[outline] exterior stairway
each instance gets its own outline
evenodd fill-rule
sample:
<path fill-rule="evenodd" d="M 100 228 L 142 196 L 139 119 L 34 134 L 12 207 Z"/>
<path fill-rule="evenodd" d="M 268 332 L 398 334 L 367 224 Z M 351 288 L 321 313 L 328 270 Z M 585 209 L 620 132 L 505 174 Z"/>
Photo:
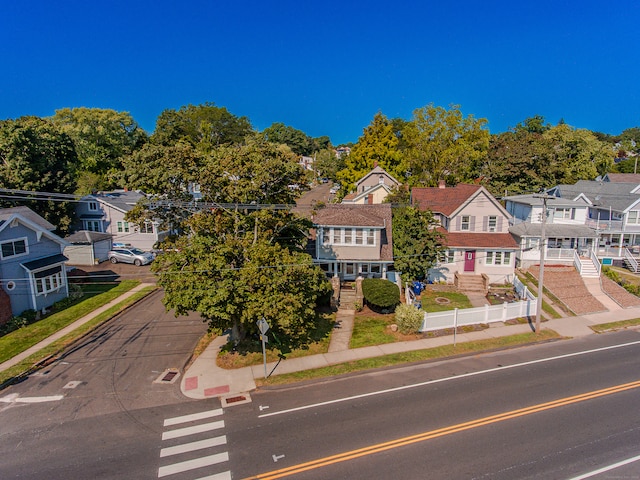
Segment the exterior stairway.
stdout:
<path fill-rule="evenodd" d="M 478 293 L 483 295 L 487 295 L 487 284 L 488 280 L 485 276 L 481 275 L 465 274 L 455 274 L 455 283 L 458 290 L 464 293 Z"/>
<path fill-rule="evenodd" d="M 581 269 L 581 277 L 586 278 L 599 278 L 598 271 L 591 258 L 584 257 L 580 257 Z"/>
<path fill-rule="evenodd" d="M 354 310 L 354 305 L 356 301 L 356 292 L 354 289 L 342 288 L 340 291 L 340 302 L 339 309 Z"/>

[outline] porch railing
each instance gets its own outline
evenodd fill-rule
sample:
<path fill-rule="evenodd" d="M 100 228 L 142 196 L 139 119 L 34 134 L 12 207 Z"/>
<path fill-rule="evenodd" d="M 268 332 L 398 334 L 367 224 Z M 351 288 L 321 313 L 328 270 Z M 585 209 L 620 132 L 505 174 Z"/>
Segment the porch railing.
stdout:
<path fill-rule="evenodd" d="M 601 276 L 601 272 L 602 266 L 594 249 L 589 249 L 589 254 L 590 258 L 594 265 L 596 269 L 599 278 Z"/>
<path fill-rule="evenodd" d="M 632 271 L 635 273 L 639 272 L 638 271 L 638 260 L 636 259 L 628 248 L 624 248 L 624 260 Z"/>

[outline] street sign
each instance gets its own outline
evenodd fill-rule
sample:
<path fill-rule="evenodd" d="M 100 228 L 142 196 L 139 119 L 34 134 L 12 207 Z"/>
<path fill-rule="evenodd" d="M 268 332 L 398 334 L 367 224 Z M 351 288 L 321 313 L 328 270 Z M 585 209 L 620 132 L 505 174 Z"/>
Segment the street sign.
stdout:
<path fill-rule="evenodd" d="M 269 326 L 268 324 L 264 318 L 261 318 L 261 319 L 257 321 L 257 325 L 262 335 L 267 334 L 265 333 L 269 330 Z"/>
<path fill-rule="evenodd" d="M 268 339 L 267 335 L 261 334 L 260 336 L 260 340 L 265 343 L 268 343 Z"/>

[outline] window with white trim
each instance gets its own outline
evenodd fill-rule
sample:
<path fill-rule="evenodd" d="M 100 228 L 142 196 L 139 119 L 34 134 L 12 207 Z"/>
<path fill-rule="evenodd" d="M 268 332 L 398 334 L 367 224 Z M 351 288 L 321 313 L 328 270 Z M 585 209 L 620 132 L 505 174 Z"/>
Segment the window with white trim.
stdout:
<path fill-rule="evenodd" d="M 44 295 L 58 290 L 64 286 L 61 269 L 61 267 L 57 266 L 34 274 L 35 279 L 36 293 L 38 295 Z"/>
<path fill-rule="evenodd" d="M 1 256 L 3 259 L 13 257 L 20 256 L 28 254 L 28 246 L 26 237 L 22 238 L 8 241 L 0 244 L 1 252 Z"/>
<path fill-rule="evenodd" d="M 632 210 L 627 213 L 627 224 L 640 224 L 640 216 L 638 211 L 636 210 Z"/>
<path fill-rule="evenodd" d="M 363 243 L 363 230 L 361 229 L 356 229 L 355 232 L 355 244 L 358 245 L 362 245 Z"/>
<path fill-rule="evenodd" d="M 510 265 L 511 261 L 511 251 L 487 251 L 486 254 L 485 265 L 493 265 L 497 266 L 502 265 Z"/>
<path fill-rule="evenodd" d="M 330 229 L 328 228 L 323 228 L 322 231 L 322 243 L 325 245 L 329 244 L 330 238 Z"/>
<path fill-rule="evenodd" d="M 489 216 L 488 219 L 488 231 L 491 232 L 496 232 L 497 230 L 497 216 Z"/>
<path fill-rule="evenodd" d="M 353 229 L 349 228 L 346 228 L 344 232 L 344 243 L 347 244 L 352 244 L 353 242 Z"/>
<path fill-rule="evenodd" d="M 466 231 L 470 230 L 470 216 L 466 215 L 461 217 L 461 222 L 460 229 L 464 231 Z"/>
<path fill-rule="evenodd" d="M 369 230 L 365 229 L 363 234 L 366 240 L 365 244 L 371 246 L 375 245 L 375 233 L 373 230 Z"/>
<path fill-rule="evenodd" d="M 555 208 L 555 209 L 553 213 L 553 218 L 556 219 L 574 219 L 575 217 L 575 209 L 573 208 Z"/>
<path fill-rule="evenodd" d="M 97 202 L 93 201 L 89 201 L 91 202 L 88 202 L 88 210 L 91 211 L 96 211 L 98 210 L 98 206 Z"/>
<path fill-rule="evenodd" d="M 128 233 L 129 231 L 129 223 L 125 221 L 125 222 L 118 221 L 117 224 L 117 229 L 118 233 Z"/>
<path fill-rule="evenodd" d="M 84 223 L 85 230 L 97 232 L 101 232 L 101 221 L 97 220 L 85 220 Z"/>

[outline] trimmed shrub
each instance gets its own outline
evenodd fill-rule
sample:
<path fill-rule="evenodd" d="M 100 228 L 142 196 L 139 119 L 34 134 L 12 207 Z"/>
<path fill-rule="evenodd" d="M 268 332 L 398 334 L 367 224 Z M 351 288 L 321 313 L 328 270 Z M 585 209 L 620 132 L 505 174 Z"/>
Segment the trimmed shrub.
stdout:
<path fill-rule="evenodd" d="M 370 278 L 362 280 L 362 291 L 364 299 L 369 305 L 382 309 L 388 309 L 396 306 L 400 301 L 400 292 L 397 285 L 385 279 Z"/>
<path fill-rule="evenodd" d="M 400 304 L 395 308 L 395 322 L 398 326 L 399 331 L 404 334 L 418 333 L 422 325 L 424 316 L 424 312 L 412 305 Z"/>

